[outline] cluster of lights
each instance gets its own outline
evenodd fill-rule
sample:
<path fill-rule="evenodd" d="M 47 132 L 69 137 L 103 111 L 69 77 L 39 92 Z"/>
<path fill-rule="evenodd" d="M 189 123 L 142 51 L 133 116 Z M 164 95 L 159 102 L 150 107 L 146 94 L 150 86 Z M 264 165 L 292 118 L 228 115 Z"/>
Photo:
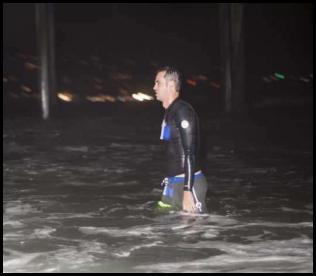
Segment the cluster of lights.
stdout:
<path fill-rule="evenodd" d="M 115 96 L 99 93 L 105 90 L 102 80 L 94 77 L 95 82 L 94 89 L 98 91 L 99 94 L 91 96 L 86 96 L 85 99 L 91 102 L 111 102 L 122 101 L 120 102 L 139 101 L 141 102 L 154 100 L 153 97 L 141 92 L 130 94 L 127 92 L 123 95 Z M 312 83 L 313 77 L 313 73 L 303 76 L 296 77 L 279 72 L 275 72 L 267 76 L 262 76 L 261 79 L 265 82 L 270 83 L 274 81 L 281 81 L 290 79 L 306 83 Z M 193 75 L 185 80 L 188 85 L 195 87 L 201 82 L 206 82 L 213 87 L 217 89 L 221 87 L 220 83 L 211 79 L 204 75 L 199 74 L 197 75 Z M 21 53 L 16 56 L 22 60 L 25 69 L 29 71 L 36 71 L 40 69 L 40 67 L 37 63 L 37 58 Z M 16 92 L 10 92 L 11 96 L 17 98 L 21 96 L 26 97 L 40 97 L 32 88 L 25 84 L 20 84 L 19 88 L 22 93 L 21 95 Z M 75 92 L 65 90 L 57 93 L 58 98 L 65 102 L 72 102 L 76 100 Z M 133 79 L 131 74 L 117 72 L 110 75 L 111 79 L 117 81 L 124 81 Z M 20 83 L 17 77 L 13 75 L 3 75 L 3 83 Z M 100 62 L 100 58 L 92 56 L 91 59 L 94 63 Z M 80 63 L 86 65 L 90 64 L 86 61 L 80 60 Z"/>
<path fill-rule="evenodd" d="M 308 83 L 313 79 L 313 75 L 312 73 L 310 74 L 306 77 L 300 76 L 301 77 L 287 76 L 285 74 L 277 72 L 276 72 L 271 75 L 267 77 L 266 76 L 262 76 L 262 80 L 268 83 L 274 81 L 278 81 L 287 79 L 298 80 L 303 82 Z"/>
<path fill-rule="evenodd" d="M 154 99 L 153 97 L 143 93 L 139 92 L 137 93 L 132 94 L 132 97 L 128 96 L 122 96 L 114 97 L 109 95 L 101 94 L 93 96 L 88 96 L 85 98 L 89 101 L 94 102 L 114 102 L 118 101 L 125 102 L 134 100 L 143 102 L 144 101 L 149 101 Z M 74 100 L 74 95 L 72 92 L 68 91 L 61 91 L 57 93 L 58 98 L 65 102 L 73 102 Z"/>
<path fill-rule="evenodd" d="M 186 79 L 186 83 L 191 86 L 198 86 L 196 85 L 200 82 L 204 82 L 208 81 L 208 77 L 200 74 L 200 75 L 193 76 L 190 78 Z M 219 89 L 221 86 L 219 82 L 213 80 L 208 83 L 213 87 L 217 89 Z"/>

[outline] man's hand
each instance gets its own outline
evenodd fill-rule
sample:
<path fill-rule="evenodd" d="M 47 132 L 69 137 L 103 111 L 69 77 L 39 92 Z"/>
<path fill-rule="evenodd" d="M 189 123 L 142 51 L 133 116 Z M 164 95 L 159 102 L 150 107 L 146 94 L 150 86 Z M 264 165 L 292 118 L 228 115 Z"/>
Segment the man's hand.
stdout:
<path fill-rule="evenodd" d="M 191 191 L 184 191 L 183 194 L 183 210 L 188 212 L 191 213 L 196 213 L 197 211 L 197 209 L 195 205 L 193 195 Z"/>

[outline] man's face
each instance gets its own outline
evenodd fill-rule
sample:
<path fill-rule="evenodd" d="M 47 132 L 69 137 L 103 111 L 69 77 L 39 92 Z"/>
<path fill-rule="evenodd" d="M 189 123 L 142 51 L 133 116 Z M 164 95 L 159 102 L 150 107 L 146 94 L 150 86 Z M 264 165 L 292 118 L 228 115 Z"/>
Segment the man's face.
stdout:
<path fill-rule="evenodd" d="M 153 88 L 153 89 L 155 92 L 156 98 L 158 101 L 162 101 L 166 98 L 168 91 L 168 84 L 164 77 L 164 76 L 166 72 L 164 71 L 160 71 L 156 76 L 155 80 L 155 84 Z"/>

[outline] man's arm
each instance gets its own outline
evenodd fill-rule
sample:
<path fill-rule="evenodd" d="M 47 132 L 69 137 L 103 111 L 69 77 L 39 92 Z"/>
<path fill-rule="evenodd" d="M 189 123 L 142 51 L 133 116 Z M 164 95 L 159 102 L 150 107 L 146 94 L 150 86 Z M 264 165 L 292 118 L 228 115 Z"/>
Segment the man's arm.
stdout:
<path fill-rule="evenodd" d="M 179 110 L 177 116 L 176 122 L 180 132 L 180 136 L 183 148 L 184 156 L 184 172 L 185 176 L 184 185 L 183 206 L 183 210 L 190 212 L 195 212 L 196 208 L 192 192 L 194 181 L 195 165 L 196 155 L 195 157 L 196 147 L 196 139 L 197 123 L 194 115 L 194 111 L 186 107 Z"/>

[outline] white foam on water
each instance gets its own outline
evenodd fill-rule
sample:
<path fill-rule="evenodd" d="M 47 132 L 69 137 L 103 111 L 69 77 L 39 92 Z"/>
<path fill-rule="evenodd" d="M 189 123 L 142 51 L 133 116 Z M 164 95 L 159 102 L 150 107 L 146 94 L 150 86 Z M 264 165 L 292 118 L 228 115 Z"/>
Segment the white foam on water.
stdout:
<path fill-rule="evenodd" d="M 232 228 L 236 228 L 243 227 L 248 226 L 246 227 L 253 226 L 262 226 L 280 228 L 285 228 L 283 227 L 289 228 L 293 228 L 293 229 L 297 228 L 308 227 L 313 228 L 313 222 L 302 222 L 292 223 L 274 222 L 267 222 L 261 221 L 263 222 L 257 222 L 238 225 L 231 227 Z"/>
<path fill-rule="evenodd" d="M 182 224 L 178 225 L 171 227 L 171 230 L 175 230 L 184 229 L 190 227 L 188 224 Z"/>
<path fill-rule="evenodd" d="M 56 149 L 63 151 L 78 152 L 88 152 L 88 148 L 89 150 L 88 146 L 82 146 L 78 147 L 70 146 L 67 146 L 63 147 L 59 147 Z"/>
<path fill-rule="evenodd" d="M 135 266 L 134 269 L 141 272 L 152 273 L 180 273 L 185 271 L 187 273 L 258 273 L 283 273 L 287 272 L 310 273 L 313 271 L 313 265 L 311 264 L 311 260 L 306 260 L 305 258 L 289 257 L 252 257 L 250 256 L 243 258 L 230 257 L 221 255 L 209 258 L 193 261 L 170 263 L 162 263 L 151 265 L 145 265 Z"/>
<path fill-rule="evenodd" d="M 21 231 L 17 231 L 19 232 L 15 232 L 3 233 L 3 241 L 18 241 L 24 238 L 25 236 L 25 234 Z"/>
<path fill-rule="evenodd" d="M 39 172 L 32 170 L 30 170 L 26 169 L 25 172 L 30 175 L 36 175 L 41 174 Z"/>
<path fill-rule="evenodd" d="M 308 204 L 304 206 L 305 208 L 309 209 L 313 209 L 313 204 L 311 203 L 312 204 Z"/>
<path fill-rule="evenodd" d="M 25 272 L 29 273 L 31 272 L 35 273 L 44 272 L 71 272 L 75 271 L 78 272 L 85 271 L 86 267 L 96 262 L 96 258 L 91 254 L 91 250 L 93 253 L 93 246 L 97 246 L 96 242 L 89 245 L 86 243 L 81 246 L 68 246 L 55 251 L 48 252 L 28 253 L 22 253 L 11 250 L 11 256 L 5 257 L 3 264 L 3 272 Z"/>
<path fill-rule="evenodd" d="M 284 207 L 279 208 L 283 211 L 286 212 L 301 213 L 307 213 L 312 215 L 313 213 L 313 211 L 307 210 L 297 209 L 286 207 L 282 206 Z"/>
<path fill-rule="evenodd" d="M 208 239 L 212 239 L 218 236 L 219 236 L 220 233 L 219 230 L 213 229 L 206 229 L 206 231 L 205 229 L 201 235 L 201 238 Z"/>
<path fill-rule="evenodd" d="M 55 228 L 49 227 L 43 227 L 45 228 L 35 229 L 33 234 L 32 232 L 32 236 L 35 236 L 33 237 L 44 239 L 42 238 L 47 238 L 51 237 L 51 233 L 55 232 L 56 230 Z"/>
<path fill-rule="evenodd" d="M 125 208 L 123 207 L 113 207 L 106 211 L 107 215 L 108 214 L 114 213 L 120 211 L 125 210 Z M 105 208 L 100 208 L 99 211 L 104 211 L 107 209 Z"/>
<path fill-rule="evenodd" d="M 24 269 L 26 265 L 27 265 L 34 260 L 39 257 L 43 253 L 21 253 L 11 250 L 10 254 L 14 255 L 9 257 L 4 256 L 3 259 L 3 271 L 4 273 L 17 272 L 17 273 L 21 272 L 25 272 L 26 270 Z"/>
<path fill-rule="evenodd" d="M 24 226 L 25 225 L 21 222 L 17 220 L 4 220 L 3 225 L 4 226 L 11 226 L 13 228 L 19 228 Z"/>
<path fill-rule="evenodd" d="M 208 241 L 198 242 L 194 244 L 188 244 L 182 243 L 177 246 L 184 248 L 216 248 L 226 253 L 207 258 L 183 262 L 168 262 L 144 265 L 140 265 L 133 267 L 137 270 L 144 272 L 167 272 L 171 273 L 187 271 L 188 272 L 289 272 L 312 272 L 313 268 L 313 252 L 312 245 L 313 241 L 310 239 L 299 238 L 295 239 L 282 241 L 262 241 L 249 244 L 239 244 L 222 241 Z"/>
<path fill-rule="evenodd" d="M 134 148 L 137 146 L 134 144 L 125 143 L 121 143 L 113 142 L 115 143 L 112 143 L 108 146 L 110 147 L 112 147 L 117 148 L 115 147 L 124 148 Z"/>
<path fill-rule="evenodd" d="M 52 220 L 68 219 L 83 218 L 92 218 L 99 214 L 96 212 L 88 212 L 86 213 L 52 213 L 47 215 L 47 219 Z"/>
<path fill-rule="evenodd" d="M 67 183 L 67 185 L 76 186 L 86 186 L 90 185 L 88 186 L 93 186 L 93 184 L 91 183 L 79 181 L 78 180 L 72 181 L 68 180 Z"/>
<path fill-rule="evenodd" d="M 46 268 L 48 269 L 43 269 L 43 270 L 39 272 L 43 273 L 51 273 L 56 272 L 56 268 Z"/>
<path fill-rule="evenodd" d="M 131 246 L 130 248 L 126 249 L 120 249 L 116 250 L 112 253 L 114 256 L 121 257 L 126 257 L 130 256 L 133 251 L 138 250 L 144 248 L 148 248 L 156 246 L 161 244 L 164 242 L 158 241 L 154 241 L 156 242 L 141 244 L 142 245 Z"/>
<path fill-rule="evenodd" d="M 10 250 L 5 250 L 9 255 L 4 256 L 3 267 L 3 272 L 10 273 L 10 272 L 21 273 L 29 273 L 70 272 L 89 272 L 93 271 L 94 267 L 99 266 L 106 262 L 110 256 L 112 256 L 112 250 L 108 248 L 107 244 L 94 241 L 83 241 L 77 240 L 78 245 L 74 246 L 63 246 L 57 250 L 47 252 L 27 253 Z"/>
<path fill-rule="evenodd" d="M 267 235 L 267 233 L 262 233 L 264 234 L 255 235 L 244 237 L 247 241 L 256 242 L 262 241 L 265 235 Z"/>
<path fill-rule="evenodd" d="M 113 183 L 106 183 L 106 186 L 109 187 L 113 187 L 124 186 L 122 187 L 130 186 L 134 186 L 140 184 L 137 181 L 133 180 L 131 181 L 123 181 L 125 182 L 116 181 Z"/>
<path fill-rule="evenodd" d="M 240 224 L 240 222 L 232 217 L 230 216 L 226 216 L 211 214 L 210 216 L 208 213 L 207 218 L 204 223 L 219 224 L 217 225 L 224 226 L 228 226 L 233 225 Z"/>
<path fill-rule="evenodd" d="M 83 252 L 94 253 L 104 254 L 107 250 L 108 252 L 108 247 L 106 243 L 102 243 L 95 241 L 87 241 L 83 240 L 85 241 L 81 241 L 79 245 L 79 250 Z"/>
<path fill-rule="evenodd" d="M 31 213 L 40 213 L 40 211 L 35 208 L 31 205 L 29 204 L 25 204 L 18 202 L 10 202 L 6 204 L 5 203 L 4 210 L 5 215 L 15 216 L 19 216 L 24 215 Z"/>
<path fill-rule="evenodd" d="M 40 239 L 44 239 L 51 238 L 51 233 L 55 232 L 56 230 L 57 229 L 47 226 L 46 226 L 42 228 L 37 228 L 33 230 L 33 232 L 26 234 L 24 228 L 18 231 L 14 232 L 7 232 L 7 229 L 3 234 L 3 241 L 16 241 L 22 244 L 26 241 L 24 240 L 29 240 L 36 239 L 34 240 Z"/>
<path fill-rule="evenodd" d="M 259 228 L 264 229 L 264 227 L 279 228 L 290 228 L 294 229 L 309 228 L 313 228 L 313 222 L 303 222 L 291 223 L 263 221 L 251 222 L 243 222 L 235 220 L 235 219 L 224 216 L 215 216 L 213 217 L 213 215 L 209 218 L 208 218 L 207 222 L 212 223 L 212 227 L 217 229 L 226 230 L 230 230 L 242 228 L 248 228 L 255 227 Z"/>
<path fill-rule="evenodd" d="M 86 249 L 75 246 L 67 247 L 68 248 L 63 248 L 59 250 L 50 253 L 49 255 L 50 263 L 49 267 L 55 267 L 57 272 L 68 272 L 75 271 L 80 272 L 80 270 L 92 264 L 96 261 L 96 257 L 89 253 Z M 44 265 L 43 268 L 48 269 Z"/>
<path fill-rule="evenodd" d="M 148 236 L 152 237 L 153 235 L 153 227 L 149 226 L 145 227 L 141 226 L 142 227 L 132 227 L 123 229 L 114 227 L 107 227 L 109 228 L 103 227 L 79 227 L 79 231 L 80 231 L 85 234 L 89 235 L 104 234 L 114 237 L 127 237 L 131 236 L 133 237 Z"/>

